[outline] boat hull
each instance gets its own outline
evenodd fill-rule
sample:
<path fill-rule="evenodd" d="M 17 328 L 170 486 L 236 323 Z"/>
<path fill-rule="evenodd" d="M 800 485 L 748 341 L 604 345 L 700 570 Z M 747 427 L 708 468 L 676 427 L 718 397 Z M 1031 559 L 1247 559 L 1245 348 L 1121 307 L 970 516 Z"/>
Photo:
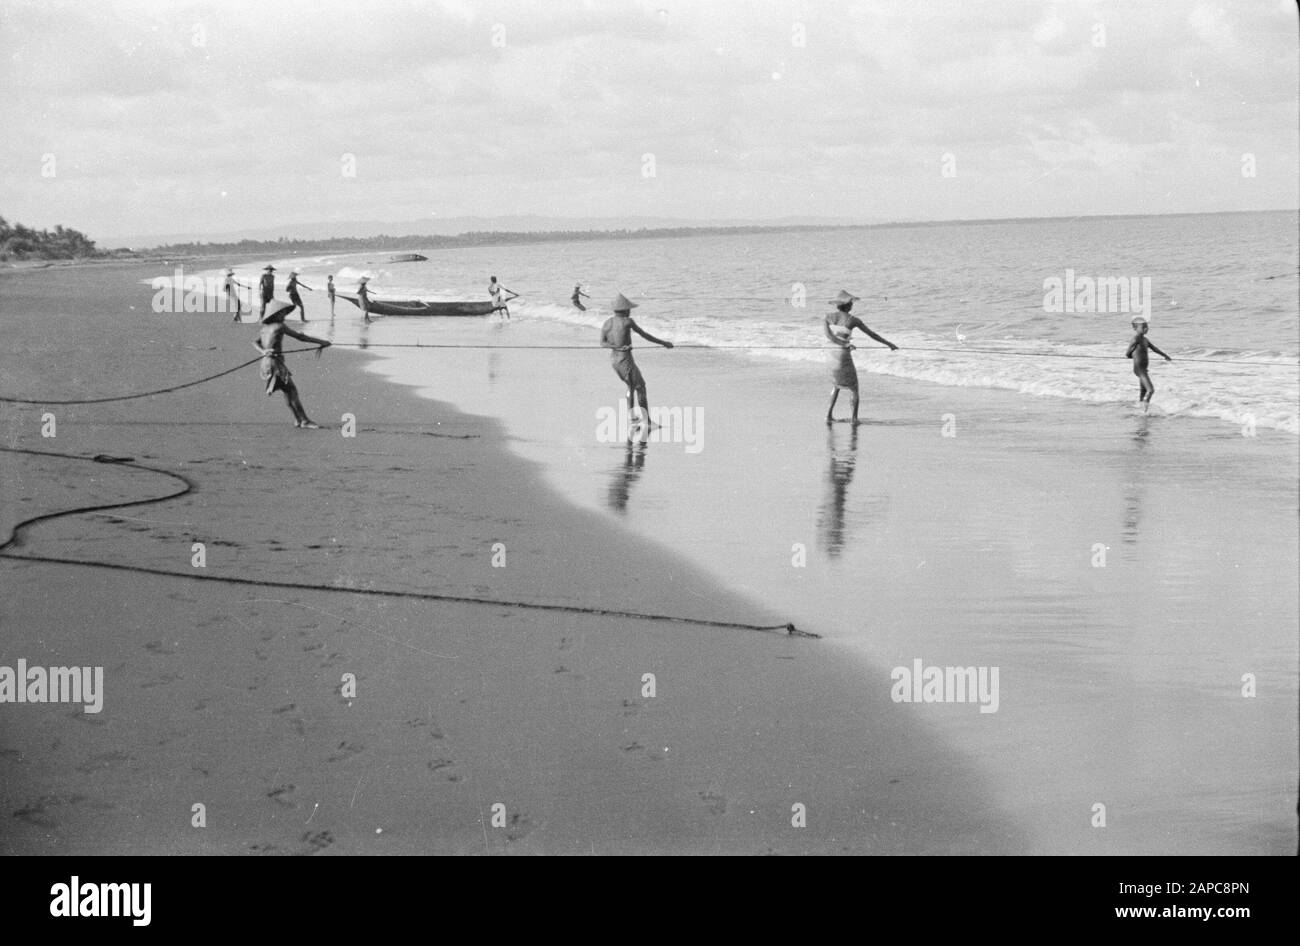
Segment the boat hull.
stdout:
<path fill-rule="evenodd" d="M 495 310 L 495 304 L 490 301 L 481 302 L 473 301 L 427 302 L 395 300 L 384 300 L 370 299 L 368 306 L 371 315 L 429 317 L 468 317 L 489 315 Z M 346 299 L 361 308 L 360 299 L 355 294 L 345 293 L 337 293 L 341 297 Z"/>

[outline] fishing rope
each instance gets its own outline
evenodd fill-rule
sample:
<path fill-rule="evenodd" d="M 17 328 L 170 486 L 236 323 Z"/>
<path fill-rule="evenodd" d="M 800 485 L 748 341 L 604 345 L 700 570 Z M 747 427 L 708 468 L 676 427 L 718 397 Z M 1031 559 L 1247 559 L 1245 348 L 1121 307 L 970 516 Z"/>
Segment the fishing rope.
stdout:
<path fill-rule="evenodd" d="M 588 345 L 528 345 L 436 343 L 357 343 L 335 342 L 333 347 L 354 348 L 403 348 L 505 350 L 607 350 L 604 346 Z M 943 352 L 955 354 L 975 353 L 1019 357 L 1049 357 L 1114 361 L 1118 356 L 971 348 L 942 348 L 907 346 L 899 346 L 899 351 Z M 672 345 L 673 349 L 720 350 L 811 350 L 834 351 L 833 345 L 724 345 L 683 343 Z M 1201 358 L 1178 358 L 1177 363 L 1192 363 L 1240 364 L 1250 366 L 1300 368 L 1300 362 L 1255 361 Z M 636 352 L 653 351 L 653 347 L 643 346 Z"/>
<path fill-rule="evenodd" d="M 29 404 L 48 406 L 63 406 L 108 403 L 144 398 L 186 389 L 223 377 L 260 361 L 261 355 L 228 369 L 191 381 L 158 389 L 124 395 L 82 399 L 35 399 L 0 396 L 0 403 Z M 606 350 L 603 346 L 585 345 L 542 345 L 387 343 L 366 344 L 337 342 L 330 347 L 366 349 L 379 348 L 508 350 Z M 1116 361 L 1117 356 L 1112 356 L 970 348 L 899 347 L 900 351 L 939 352 L 957 354 L 972 353 L 1016 357 L 1051 357 L 1072 359 Z M 827 345 L 713 345 L 690 343 L 672 346 L 677 349 L 712 350 L 813 350 L 832 351 L 834 347 Z M 1202 358 L 1179 358 L 1177 362 L 1244 365 L 1258 367 L 1300 368 L 1300 363 Z M 318 347 L 283 350 L 280 355 L 319 351 Z M 644 346 L 638 352 L 654 350 Z"/>
<path fill-rule="evenodd" d="M 181 497 L 197 490 L 195 483 L 181 474 L 133 462 L 130 457 L 117 457 L 101 454 L 91 457 L 48 451 L 0 446 L 0 451 L 115 465 L 165 476 L 182 484 L 180 489 L 162 496 L 116 503 L 82 506 L 34 516 L 17 523 L 0 547 L 0 557 L 22 561 L 99 568 L 165 577 L 299 591 L 317 591 L 403 599 L 492 606 L 591 615 L 765 632 L 784 631 L 788 636 L 819 639 L 822 635 L 798 629 L 793 623 L 763 625 L 574 605 L 552 604 L 436 593 L 378 589 L 359 589 L 309 583 L 194 574 L 127 564 L 15 553 L 10 550 L 21 544 L 23 532 L 37 523 L 80 514 L 154 504 Z"/>

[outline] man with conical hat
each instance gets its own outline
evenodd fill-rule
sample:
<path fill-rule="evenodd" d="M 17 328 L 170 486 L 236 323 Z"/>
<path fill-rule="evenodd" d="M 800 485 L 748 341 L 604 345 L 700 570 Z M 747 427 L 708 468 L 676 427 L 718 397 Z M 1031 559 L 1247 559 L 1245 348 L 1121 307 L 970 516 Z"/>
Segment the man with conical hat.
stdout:
<path fill-rule="evenodd" d="M 601 346 L 611 349 L 611 360 L 614 370 L 621 380 L 627 385 L 629 412 L 634 411 L 638 402 L 642 410 L 642 421 L 652 426 L 644 379 L 632 356 L 631 336 L 633 332 L 651 342 L 672 349 L 672 343 L 658 339 L 644 331 L 632 318 L 630 310 L 638 306 L 620 293 L 611 304 L 614 314 L 603 325 L 601 331 Z"/>
<path fill-rule="evenodd" d="M 259 375 L 266 385 L 265 392 L 269 396 L 278 390 L 283 392 L 294 418 L 296 427 L 307 429 L 318 429 L 319 425 L 315 423 L 307 416 L 291 374 L 283 359 L 282 340 L 285 335 L 306 343 L 318 345 L 317 355 L 332 344 L 328 341 L 294 331 L 284 324 L 286 315 L 293 310 L 293 306 L 282 301 L 271 300 L 268 305 L 270 311 L 262 318 L 262 330 L 254 345 L 262 354 Z"/>
<path fill-rule="evenodd" d="M 367 324 L 372 320 L 369 311 L 369 297 L 368 276 L 360 276 L 356 292 L 363 314 L 364 320 Z"/>
<path fill-rule="evenodd" d="M 851 423 L 858 425 L 859 396 L 858 375 L 851 354 L 855 347 L 850 340 L 851 332 L 857 328 L 876 341 L 888 346 L 892 350 L 897 350 L 897 346 L 875 333 L 857 317 L 851 314 L 852 304 L 860 298 L 842 289 L 836 298 L 829 301 L 836 308 L 825 316 L 824 330 L 826 335 L 837 348 L 832 357 L 831 375 L 834 386 L 826 420 L 828 424 L 834 423 L 833 412 L 840 390 L 845 389 L 851 392 Z"/>
<path fill-rule="evenodd" d="M 261 300 L 261 309 L 259 315 L 259 320 L 265 319 L 267 305 L 272 301 L 274 293 L 274 276 L 275 268 L 269 263 L 264 269 L 259 281 Z"/>
<path fill-rule="evenodd" d="M 304 307 L 298 291 L 299 286 L 314 292 L 313 288 L 300 281 L 301 268 L 293 268 L 286 289 L 293 307 L 299 311 L 301 321 L 306 322 Z"/>

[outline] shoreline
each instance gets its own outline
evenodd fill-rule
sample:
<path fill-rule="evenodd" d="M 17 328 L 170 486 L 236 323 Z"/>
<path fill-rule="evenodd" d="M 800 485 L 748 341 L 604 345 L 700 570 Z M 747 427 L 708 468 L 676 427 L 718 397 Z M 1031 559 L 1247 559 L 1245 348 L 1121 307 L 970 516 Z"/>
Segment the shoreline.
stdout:
<path fill-rule="evenodd" d="M 0 844 L 7 853 L 827 852 L 992 853 L 1017 849 L 1017 832 L 962 756 L 891 705 L 835 644 L 729 630 L 698 634 L 632 620 L 342 596 L 338 592 L 250 593 L 234 586 L 4 560 L 3 663 L 105 666 L 105 709 L 95 717 L 55 706 L 2 707 L 6 824 Z M 264 397 L 251 370 L 172 395 L 113 405 L 57 408 L 58 436 L 42 442 L 36 408 L 0 407 L 11 445 L 126 456 L 181 472 L 199 485 L 195 494 L 158 506 L 56 520 L 33 529 L 22 551 L 186 569 L 194 541 L 205 541 L 209 575 L 295 575 L 358 587 L 436 587 L 662 611 L 666 600 L 705 617 L 763 616 L 766 609 L 715 588 L 683 562 L 567 504 L 539 481 L 533 466 L 506 453 L 500 424 L 396 391 L 342 351 L 293 362 L 308 410 L 323 421 L 349 411 L 358 417 L 358 437 L 294 430 L 281 401 Z M 15 350 L 4 357 L 6 393 L 94 396 L 194 377 L 243 358 L 253 326 L 157 321 L 139 285 L 147 263 L 106 282 L 97 271 L 60 271 L 5 297 L 15 325 Z M 57 460 L 34 464 L 5 453 L 3 484 L 9 517 L 158 491 L 128 471 L 107 469 L 90 481 Z M 507 568 L 490 568 L 493 542 L 507 545 Z M 808 828 L 790 825 L 793 804 L 807 805 Z M 506 805 L 507 827 L 490 826 L 493 804 Z M 205 805 L 208 827 L 191 827 L 193 804 Z M 356 697 L 340 693 L 344 672 L 356 674 Z M 645 673 L 655 674 L 657 694 L 643 696 Z"/>

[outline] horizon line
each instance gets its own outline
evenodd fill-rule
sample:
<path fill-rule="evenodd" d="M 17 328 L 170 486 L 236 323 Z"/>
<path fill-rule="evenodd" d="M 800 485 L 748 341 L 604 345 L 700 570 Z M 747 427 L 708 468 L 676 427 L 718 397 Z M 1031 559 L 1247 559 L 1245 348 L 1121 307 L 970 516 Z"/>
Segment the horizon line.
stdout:
<path fill-rule="evenodd" d="M 376 233 L 365 236 L 290 237 L 282 234 L 278 237 L 261 239 L 246 237 L 234 240 L 192 240 L 140 246 L 138 251 L 180 246 L 229 245 L 243 242 L 260 243 L 275 243 L 279 242 L 312 243 L 346 240 L 364 241 L 373 239 L 452 240 L 479 235 L 523 237 L 545 234 L 581 235 L 588 234 L 644 233 L 649 234 L 688 230 L 773 230 L 881 229 L 893 227 L 1043 222 L 1103 219 L 1123 219 L 1277 213 L 1300 213 L 1300 206 L 1280 208 L 1149 213 L 1083 214 L 1025 217 L 965 218 L 898 220 L 869 223 L 782 223 L 757 219 L 751 223 L 712 224 L 704 220 L 685 222 L 681 226 L 588 228 L 571 230 L 469 230 L 454 234 L 396 234 Z M 137 250 L 136 246 L 110 245 L 105 239 L 105 250 Z M 497 219 L 524 219 L 545 215 L 516 215 Z M 301 224 L 297 226 L 312 226 L 316 224 Z"/>

